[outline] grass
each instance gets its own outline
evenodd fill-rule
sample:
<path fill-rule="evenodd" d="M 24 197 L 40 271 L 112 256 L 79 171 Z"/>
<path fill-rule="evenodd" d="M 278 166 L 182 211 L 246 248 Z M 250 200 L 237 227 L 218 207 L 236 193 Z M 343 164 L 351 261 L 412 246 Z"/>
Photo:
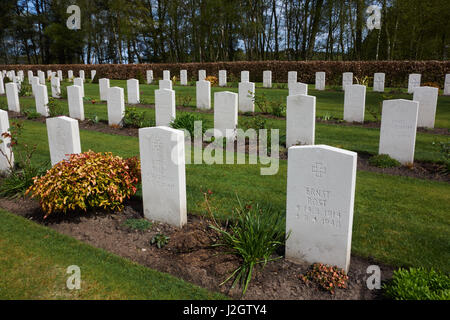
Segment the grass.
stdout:
<path fill-rule="evenodd" d="M 378 261 L 398 266 L 432 267 L 448 272 L 450 271 L 450 244 L 447 237 L 450 232 L 450 188 L 449 183 L 386 175 L 358 170 L 357 177 L 352 252 L 362 257 L 375 257 Z M 250 202 L 258 203 L 262 206 L 271 206 L 275 212 L 286 210 L 286 186 L 287 162 L 281 159 L 278 174 L 271 176 L 260 176 L 261 165 L 244 164 L 240 165 L 186 165 L 186 172 L 188 212 L 204 216 L 206 210 L 203 193 L 211 190 L 210 205 L 221 218 L 229 217 L 236 204 L 236 194 L 244 204 Z M 97 152 L 113 151 L 117 155 L 124 157 L 139 156 L 138 141 L 136 137 L 121 136 L 82 130 L 80 131 L 82 151 L 93 150 Z M 38 144 L 34 161 L 43 162 L 49 159 L 48 143 L 45 124 L 25 120 L 24 140 L 29 143 L 33 142 Z"/>
<path fill-rule="evenodd" d="M 210 292 L 169 275 L 136 264 L 100 249 L 95 248 L 18 216 L 0 210 L 0 269 L 2 273 L 0 280 L 0 299 L 146 299 L 150 300 L 195 299 L 225 299 L 222 295 Z M 66 274 L 67 266 L 76 265 L 81 268 L 81 290 L 69 290 L 66 286 L 66 282 L 70 274 Z"/>

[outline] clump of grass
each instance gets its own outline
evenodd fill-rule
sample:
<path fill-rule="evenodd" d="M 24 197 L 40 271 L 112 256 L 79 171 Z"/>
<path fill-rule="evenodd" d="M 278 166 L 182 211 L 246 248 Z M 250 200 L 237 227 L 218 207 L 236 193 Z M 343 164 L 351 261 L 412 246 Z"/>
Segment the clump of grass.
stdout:
<path fill-rule="evenodd" d="M 389 168 L 400 167 L 401 163 L 398 161 L 390 157 L 389 155 L 385 154 L 380 154 L 378 155 L 372 156 L 369 160 L 369 164 L 376 167 L 383 168 Z"/>
<path fill-rule="evenodd" d="M 123 226 L 129 229 L 134 230 L 144 231 L 149 229 L 152 227 L 152 223 L 149 221 L 145 219 L 138 219 L 128 218 L 123 224 Z"/>
<path fill-rule="evenodd" d="M 155 245 L 160 249 L 166 245 L 167 245 L 170 239 L 170 237 L 163 234 L 157 234 L 151 239 L 150 243 L 153 245 Z"/>
<path fill-rule="evenodd" d="M 268 262 L 276 260 L 282 257 L 273 257 L 273 255 L 278 248 L 283 245 L 286 238 L 286 233 L 284 227 L 284 215 L 280 212 L 275 212 L 268 208 L 263 208 L 258 205 L 242 205 L 238 198 L 238 206 L 233 213 L 233 221 L 229 228 L 225 228 L 218 224 L 209 209 L 210 213 L 213 218 L 213 224 L 209 226 L 214 230 L 219 233 L 221 241 L 213 246 L 226 248 L 224 254 L 232 254 L 241 258 L 241 264 L 219 285 L 222 285 L 234 278 L 232 289 L 238 282 L 243 288 L 243 296 L 247 290 L 256 266 L 259 265 L 265 266 Z M 206 194 L 205 198 L 207 202 Z"/>
<path fill-rule="evenodd" d="M 391 281 L 383 286 L 386 296 L 392 299 L 399 300 L 450 300 L 450 276 L 432 269 L 430 271 L 423 268 L 410 268 L 409 270 L 400 268 L 402 269 L 394 271 L 393 277 Z"/>

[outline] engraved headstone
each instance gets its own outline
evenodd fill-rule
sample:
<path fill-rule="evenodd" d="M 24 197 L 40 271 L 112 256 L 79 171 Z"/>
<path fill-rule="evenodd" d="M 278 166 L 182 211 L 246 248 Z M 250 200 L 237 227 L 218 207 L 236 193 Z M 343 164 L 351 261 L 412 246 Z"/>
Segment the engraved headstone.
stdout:
<path fill-rule="evenodd" d="M 315 128 L 316 100 L 316 96 L 300 95 L 291 95 L 287 97 L 286 120 L 286 147 L 288 148 L 295 145 L 314 145 L 315 139 Z"/>
<path fill-rule="evenodd" d="M 159 80 L 159 89 L 168 89 L 172 90 L 172 81 L 170 80 Z"/>
<path fill-rule="evenodd" d="M 5 94 L 5 88 L 4 84 L 3 75 L 0 75 L 0 94 L 3 94 L 1 95 Z"/>
<path fill-rule="evenodd" d="M 51 87 L 52 97 L 55 98 L 59 98 L 61 94 L 60 81 L 60 80 L 57 76 L 51 78 Z"/>
<path fill-rule="evenodd" d="M 17 84 L 16 84 L 12 82 L 8 82 L 10 83 L 6 83 L 5 87 L 7 99 L 8 109 L 10 111 L 20 113 L 20 108 L 18 92 Z"/>
<path fill-rule="evenodd" d="M 342 89 L 345 90 L 345 87 L 348 85 L 352 85 L 353 83 L 353 73 L 351 72 L 345 72 L 347 73 L 343 73 L 342 80 Z"/>
<path fill-rule="evenodd" d="M 251 82 L 240 82 L 239 85 L 238 89 L 239 99 L 239 111 L 244 112 L 254 112 L 255 110 L 254 100 L 255 90 L 255 84 Z"/>
<path fill-rule="evenodd" d="M 137 79 L 128 79 L 127 82 L 127 89 L 128 103 L 131 104 L 138 104 L 140 101 L 139 82 Z"/>
<path fill-rule="evenodd" d="M 38 84 L 35 88 L 36 92 L 35 98 L 36 108 L 36 112 L 40 114 L 45 117 L 48 117 L 49 115 L 48 102 L 49 104 L 47 88 L 45 85 Z"/>
<path fill-rule="evenodd" d="M 155 91 L 155 114 L 156 126 L 169 126 L 171 122 L 175 119 L 176 115 L 176 108 L 175 91 L 168 89 L 160 89 Z"/>
<path fill-rule="evenodd" d="M 73 72 L 72 70 L 68 70 L 68 79 L 71 83 L 73 81 L 74 77 Z"/>
<path fill-rule="evenodd" d="M 180 84 L 183 85 L 187 85 L 188 81 L 187 72 L 187 70 L 180 70 Z"/>
<path fill-rule="evenodd" d="M 315 77 L 315 89 L 318 90 L 322 91 L 325 90 L 326 78 L 326 73 L 324 72 L 316 72 Z"/>
<path fill-rule="evenodd" d="M 170 71 L 168 70 L 164 70 L 163 73 L 163 80 L 171 80 L 170 77 Z"/>
<path fill-rule="evenodd" d="M 103 78 L 99 80 L 99 84 L 100 98 L 101 101 L 106 101 L 108 97 L 108 91 L 110 87 L 110 83 L 109 79 L 105 78 Z"/>
<path fill-rule="evenodd" d="M 198 73 L 198 80 L 201 81 L 205 80 L 206 78 L 206 70 L 199 70 Z"/>
<path fill-rule="evenodd" d="M 362 85 L 347 85 L 344 96 L 344 121 L 350 122 L 354 122 L 363 123 L 364 121 L 365 110 L 366 90 L 366 86 Z"/>
<path fill-rule="evenodd" d="M 373 91 L 376 92 L 384 92 L 385 88 L 385 73 L 375 73 L 374 76 L 374 82 Z"/>
<path fill-rule="evenodd" d="M 288 74 L 288 86 L 292 83 L 296 83 L 298 78 L 297 71 L 289 71 Z"/>
<path fill-rule="evenodd" d="M 450 74 L 446 74 L 445 78 L 444 89 L 444 95 L 450 95 Z"/>
<path fill-rule="evenodd" d="M 62 70 L 58 70 L 57 73 L 57 75 L 61 82 L 62 80 L 63 82 L 63 74 Z"/>
<path fill-rule="evenodd" d="M 415 144 L 416 136 L 419 102 L 401 99 L 395 100 L 387 100 L 383 102 L 379 148 L 379 154 L 386 154 L 404 164 L 409 164 L 413 163 L 414 159 Z"/>
<path fill-rule="evenodd" d="M 139 141 L 142 183 L 142 194 L 144 214 L 148 219 L 170 224 L 176 227 L 183 227 L 187 222 L 186 186 L 185 167 L 185 150 L 184 146 L 185 140 L 183 131 L 165 127 L 139 128 Z"/>
<path fill-rule="evenodd" d="M 203 80 L 201 81 L 197 81 L 196 84 L 196 98 L 197 108 L 200 109 L 211 109 L 211 88 L 210 90 L 211 85 L 209 81 Z"/>
<path fill-rule="evenodd" d="M 44 72 L 39 70 L 38 73 L 39 82 L 41 85 L 45 85 L 45 74 Z"/>
<path fill-rule="evenodd" d="M 434 128 L 439 89 L 434 87 L 417 87 L 414 89 L 413 100 L 419 102 L 418 120 L 417 125 L 419 127 Z"/>
<path fill-rule="evenodd" d="M 241 71 L 241 82 L 248 82 L 250 81 L 249 72 L 250 71 Z"/>
<path fill-rule="evenodd" d="M 27 73 L 28 78 L 28 82 L 31 86 L 32 82 L 32 78 L 34 75 L 33 76 L 33 71 L 29 70 Z"/>
<path fill-rule="evenodd" d="M 289 96 L 293 95 L 297 95 L 301 94 L 306 95 L 308 94 L 308 85 L 303 83 L 297 82 L 293 82 L 289 84 L 289 90 L 288 88 L 289 94 Z"/>
<path fill-rule="evenodd" d="M 217 137 L 221 136 L 230 139 L 234 139 L 236 135 L 236 127 L 238 123 L 238 94 L 232 92 L 226 91 L 221 92 L 216 92 L 214 96 L 214 124 L 215 134 Z"/>
<path fill-rule="evenodd" d="M 146 74 L 147 78 L 147 84 L 151 84 L 153 81 L 153 71 L 151 70 L 147 70 Z"/>
<path fill-rule="evenodd" d="M 122 126 L 123 124 L 123 119 L 125 111 L 124 96 L 124 89 L 119 87 L 110 87 L 108 91 L 107 107 L 108 115 L 108 123 L 111 127 L 111 125 Z"/>
<path fill-rule="evenodd" d="M 357 153 L 323 145 L 315 146 L 295 146 L 288 149 L 288 168 L 286 230 L 291 233 L 286 242 L 286 258 L 293 261 L 329 264 L 343 269 L 348 273 L 350 262 L 353 219 L 357 160 Z"/>
<path fill-rule="evenodd" d="M 81 153 L 81 147 L 79 131 L 78 121 L 74 119 L 64 116 L 63 117 L 47 118 L 46 121 L 50 155 L 52 166 L 63 160 L 68 159 L 71 154 L 77 154 Z"/>
<path fill-rule="evenodd" d="M 263 87 L 266 88 L 271 88 L 272 86 L 272 71 L 268 70 L 264 71 L 263 72 Z"/>
<path fill-rule="evenodd" d="M 14 155 L 12 151 L 10 143 L 11 143 L 11 139 L 8 137 L 2 137 L 2 133 L 9 133 L 9 129 L 10 127 L 9 123 L 8 112 L 0 109 L 0 149 L 4 155 L 0 154 L 0 172 L 9 170 L 14 161 Z"/>
<path fill-rule="evenodd" d="M 73 78 L 73 83 L 81 88 L 82 97 L 84 97 L 85 96 L 84 91 L 84 80 L 81 78 L 75 78 L 74 80 Z"/>
<path fill-rule="evenodd" d="M 222 87 L 226 86 L 227 84 L 227 71 L 225 70 L 219 70 L 219 86 Z"/>
<path fill-rule="evenodd" d="M 408 93 L 411 94 L 413 93 L 415 88 L 418 87 L 420 87 L 421 83 L 421 74 L 411 74 L 409 75 L 408 86 Z"/>
<path fill-rule="evenodd" d="M 85 79 L 85 74 L 84 70 L 79 70 L 79 78 L 83 79 L 83 83 Z"/>
<path fill-rule="evenodd" d="M 31 78 L 31 82 L 32 92 L 33 96 L 36 96 L 36 86 L 40 84 L 39 77 L 33 77 Z"/>
<path fill-rule="evenodd" d="M 74 85 L 72 86 L 68 86 L 67 89 L 68 100 L 69 114 L 71 118 L 77 119 L 82 121 L 85 120 L 84 111 L 84 106 L 81 89 L 79 86 Z"/>
<path fill-rule="evenodd" d="M 91 70 L 91 82 L 93 80 L 96 74 L 96 70 Z"/>

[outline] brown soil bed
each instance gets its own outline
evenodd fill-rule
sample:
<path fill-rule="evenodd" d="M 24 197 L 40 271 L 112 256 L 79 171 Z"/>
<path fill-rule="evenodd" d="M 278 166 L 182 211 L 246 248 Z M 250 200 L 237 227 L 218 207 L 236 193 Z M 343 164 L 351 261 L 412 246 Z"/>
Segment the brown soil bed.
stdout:
<path fill-rule="evenodd" d="M 419 161 L 415 161 L 412 167 L 403 166 L 396 168 L 387 168 L 385 169 L 371 166 L 368 161 L 371 156 L 370 154 L 362 152 L 358 152 L 358 170 L 368 171 L 382 173 L 391 175 L 406 176 L 416 178 L 440 181 L 450 182 L 450 175 L 443 174 L 444 166 L 443 164 Z M 133 128 L 117 127 L 109 126 L 106 121 L 102 121 L 95 123 L 90 120 L 79 121 L 79 129 L 89 130 L 108 134 L 112 134 L 126 136 L 138 137 L 138 128 Z M 10 118 L 25 119 L 25 115 L 10 112 L 9 114 Z M 278 154 L 280 159 L 287 160 L 287 150 L 285 149 Z M 45 117 L 41 117 L 33 120 L 38 122 L 45 123 Z M 249 154 L 249 145 L 247 140 L 246 143 L 246 153 Z M 204 142 L 203 147 L 209 146 L 210 142 Z M 236 141 L 234 150 L 236 150 Z"/>
<path fill-rule="evenodd" d="M 86 214 L 73 214 L 69 217 L 43 219 L 43 215 L 36 201 L 28 198 L 16 200 L 0 199 L 0 207 L 96 247 L 103 249 L 153 269 L 167 273 L 210 290 L 223 293 L 234 299 L 242 299 L 240 287 L 231 289 L 231 283 L 219 285 L 239 263 L 239 259 L 232 255 L 223 255 L 223 250 L 211 247 L 218 239 L 218 235 L 210 228 L 208 220 L 200 217 L 189 215 L 187 225 L 182 229 L 177 229 L 161 223 L 154 223 L 148 231 L 132 231 L 122 225 L 128 218 L 142 218 L 142 206 L 138 200 L 129 201 L 122 213 L 110 214 L 102 212 Z M 312 283 L 306 284 L 298 277 L 307 272 L 309 265 L 292 263 L 282 258 L 269 264 L 263 269 L 258 268 L 243 299 L 291 300 L 324 300 L 328 299 L 349 300 L 365 300 L 382 299 L 380 291 L 367 289 L 366 282 L 367 277 L 366 270 L 369 265 L 379 265 L 382 272 L 382 282 L 392 278 L 393 268 L 368 259 L 352 256 L 347 289 L 339 289 L 333 296 Z M 169 243 L 161 249 L 149 244 L 151 239 L 156 233 L 162 233 L 170 237 Z"/>

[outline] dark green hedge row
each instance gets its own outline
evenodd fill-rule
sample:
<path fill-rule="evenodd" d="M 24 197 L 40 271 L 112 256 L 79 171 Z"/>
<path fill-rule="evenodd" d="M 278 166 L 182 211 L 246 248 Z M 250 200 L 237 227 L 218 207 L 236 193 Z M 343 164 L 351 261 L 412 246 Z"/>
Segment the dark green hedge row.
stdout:
<path fill-rule="evenodd" d="M 26 70 L 32 70 L 36 74 L 37 70 L 62 70 L 66 78 L 68 70 L 73 70 L 76 77 L 80 69 L 85 70 L 86 78 L 90 78 L 90 69 L 96 69 L 99 78 L 105 77 L 112 79 L 127 79 L 136 77 L 139 71 L 145 76 L 147 70 L 153 70 L 155 79 L 160 79 L 164 70 L 171 70 L 171 76 L 178 76 L 181 69 L 187 69 L 189 79 L 196 80 L 200 69 L 206 70 L 208 75 L 218 76 L 218 71 L 222 69 L 227 70 L 228 81 L 239 81 L 241 70 L 248 70 L 250 74 L 250 80 L 254 82 L 262 82 L 263 70 L 272 70 L 272 82 L 287 82 L 287 71 L 298 71 L 298 81 L 313 84 L 315 80 L 315 72 L 320 71 L 327 72 L 327 85 L 341 85 L 342 73 L 347 72 L 353 72 L 355 77 L 372 76 L 377 72 L 386 72 L 386 86 L 397 87 L 406 87 L 409 73 L 422 73 L 422 83 L 429 82 L 435 82 L 443 86 L 445 75 L 450 72 L 450 61 L 371 61 L 363 62 L 359 61 L 345 62 L 319 61 L 260 61 L 256 62 L 227 62 L 205 63 L 172 63 L 117 65 L 113 64 L 93 65 L 0 65 L 0 70 L 24 70 L 26 75 Z"/>

